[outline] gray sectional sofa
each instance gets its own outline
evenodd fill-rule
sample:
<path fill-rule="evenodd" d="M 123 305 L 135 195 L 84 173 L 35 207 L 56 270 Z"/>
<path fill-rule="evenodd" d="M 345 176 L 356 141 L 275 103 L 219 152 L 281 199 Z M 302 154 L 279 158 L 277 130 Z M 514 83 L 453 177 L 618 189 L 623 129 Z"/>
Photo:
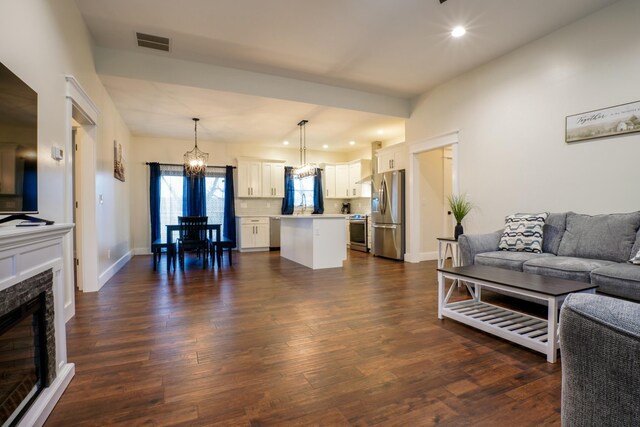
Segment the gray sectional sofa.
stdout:
<path fill-rule="evenodd" d="M 562 306 L 559 325 L 559 334 L 562 353 L 562 427 L 604 426 L 640 426 L 640 343 L 640 304 L 602 296 L 578 293 L 569 295 Z"/>
<path fill-rule="evenodd" d="M 542 253 L 500 251 L 498 247 L 502 234 L 502 230 L 487 234 L 475 235 L 460 235 L 459 242 L 463 265 L 478 264 L 591 283 L 599 285 L 597 292 L 640 302 L 640 266 L 628 262 L 640 249 L 640 211 L 623 214 L 612 214 L 591 216 L 572 212 L 564 213 L 550 213 L 543 228 L 543 236 Z"/>

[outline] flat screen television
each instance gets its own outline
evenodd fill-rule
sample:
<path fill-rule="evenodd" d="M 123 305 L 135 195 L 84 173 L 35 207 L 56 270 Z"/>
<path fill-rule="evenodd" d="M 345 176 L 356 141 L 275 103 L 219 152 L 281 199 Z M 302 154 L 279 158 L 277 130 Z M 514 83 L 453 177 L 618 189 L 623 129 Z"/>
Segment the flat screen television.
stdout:
<path fill-rule="evenodd" d="M 38 213 L 37 150 L 37 93 L 10 70 L 4 64 L 0 63 L 0 215 Z"/>

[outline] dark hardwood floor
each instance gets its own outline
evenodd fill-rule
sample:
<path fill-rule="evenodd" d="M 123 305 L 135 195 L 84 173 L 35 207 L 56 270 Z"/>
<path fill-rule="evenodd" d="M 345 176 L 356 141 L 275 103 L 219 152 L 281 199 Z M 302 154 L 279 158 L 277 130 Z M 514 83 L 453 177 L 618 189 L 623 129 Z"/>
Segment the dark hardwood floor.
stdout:
<path fill-rule="evenodd" d="M 76 375 L 47 422 L 46 426 L 115 425 L 222 425 L 381 425 L 400 426 L 445 425 L 450 426 L 559 425 L 561 364 L 548 364 L 544 356 L 449 320 L 438 321 L 435 261 L 416 264 L 395 262 L 351 251 L 344 268 L 314 271 L 280 258 L 278 252 L 234 254 L 234 266 L 204 270 L 196 263 L 185 272 L 167 273 L 163 260 L 159 272 L 151 271 L 151 257 L 137 256 L 97 293 L 77 294 L 76 316 L 67 324 L 69 361 L 76 363 Z"/>

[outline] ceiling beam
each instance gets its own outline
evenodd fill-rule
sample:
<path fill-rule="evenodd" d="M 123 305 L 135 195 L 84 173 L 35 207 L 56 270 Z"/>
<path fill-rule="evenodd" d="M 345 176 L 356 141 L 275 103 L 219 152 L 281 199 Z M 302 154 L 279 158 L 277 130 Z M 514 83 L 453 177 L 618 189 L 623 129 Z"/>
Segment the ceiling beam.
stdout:
<path fill-rule="evenodd" d="M 144 54 L 135 52 L 96 47 L 94 51 L 97 74 L 137 79 L 257 96 L 353 110 L 403 118 L 408 118 L 410 114 L 410 99 L 401 98 L 278 76 L 171 58 L 165 56 Z"/>

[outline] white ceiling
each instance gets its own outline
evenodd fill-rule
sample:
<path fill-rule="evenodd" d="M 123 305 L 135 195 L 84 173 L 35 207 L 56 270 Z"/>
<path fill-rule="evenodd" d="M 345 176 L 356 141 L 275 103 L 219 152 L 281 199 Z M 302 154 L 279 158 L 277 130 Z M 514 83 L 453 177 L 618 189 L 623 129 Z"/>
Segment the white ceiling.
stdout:
<path fill-rule="evenodd" d="M 201 118 L 198 124 L 198 139 L 220 142 L 260 144 L 270 146 L 283 146 L 283 141 L 289 141 L 289 147 L 298 147 L 300 138 L 297 123 L 303 119 L 309 120 L 306 129 L 306 140 L 308 148 L 319 149 L 326 143 L 331 151 L 348 151 L 370 145 L 370 141 L 394 138 L 404 135 L 404 121 L 401 119 L 356 111 L 240 94 L 110 76 L 102 76 L 102 80 L 134 134 L 162 137 L 193 138 L 193 117 Z M 384 131 L 383 135 L 376 134 L 379 129 Z M 353 140 L 355 145 L 348 144 Z"/>
<path fill-rule="evenodd" d="M 449 0 L 441 6 L 438 0 L 195 0 L 76 0 L 97 46 L 119 50 L 148 53 L 172 58 L 233 68 L 407 99 L 414 97 L 466 71 L 489 61 L 610 4 L 616 0 Z M 395 128 L 401 121 L 367 113 L 356 113 L 334 108 L 199 89 L 167 84 L 153 84 L 134 79 L 104 77 L 104 83 L 133 133 L 188 137 L 189 131 L 180 131 L 187 113 L 225 122 L 210 125 L 213 140 L 235 140 L 273 144 L 290 135 L 299 119 L 309 119 L 318 135 L 337 141 L 368 138 L 372 129 L 388 124 Z M 135 43 L 136 30 L 171 38 L 171 51 L 167 53 L 138 48 Z M 466 25 L 468 35 L 455 40 L 448 34 L 454 25 Z M 386 138 L 402 137 L 387 133 Z M 337 122 L 325 124 L 324 119 Z"/>

